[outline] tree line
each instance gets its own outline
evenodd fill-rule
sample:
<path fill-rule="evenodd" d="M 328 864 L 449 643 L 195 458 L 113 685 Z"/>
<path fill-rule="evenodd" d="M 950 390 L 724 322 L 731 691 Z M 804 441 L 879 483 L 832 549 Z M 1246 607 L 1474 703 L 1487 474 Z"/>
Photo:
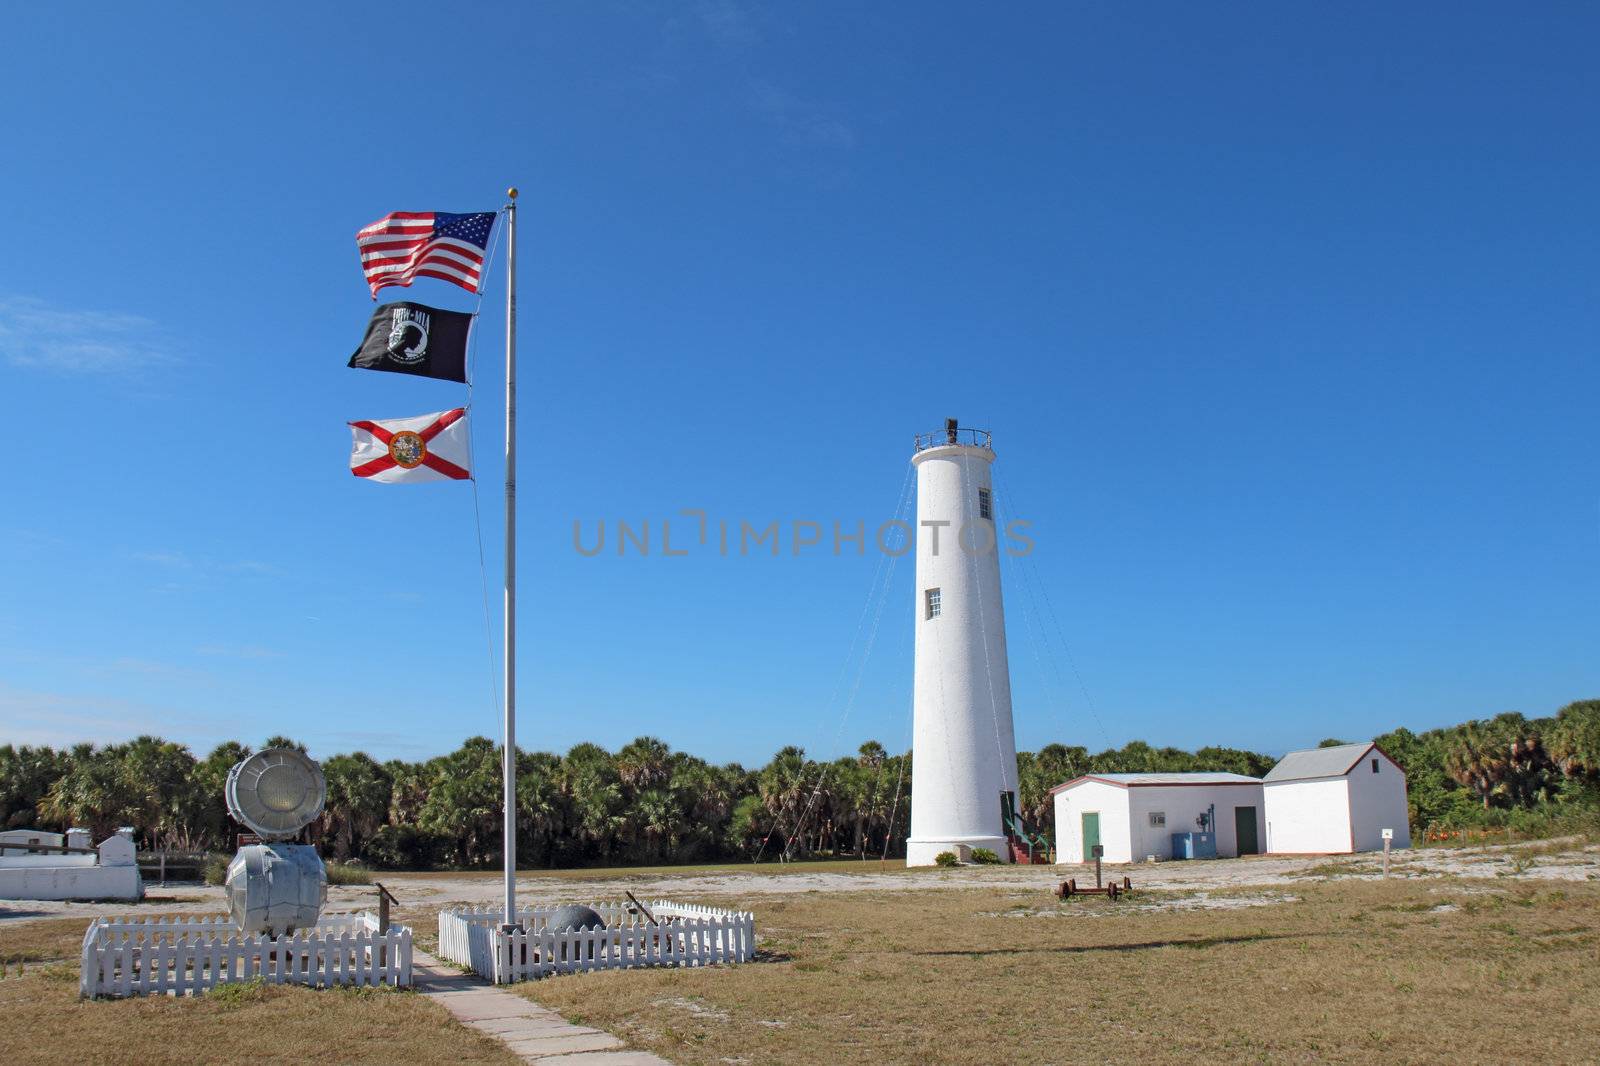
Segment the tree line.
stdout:
<path fill-rule="evenodd" d="M 902 856 L 910 808 L 912 760 L 869 740 L 852 757 L 813 761 L 799 747 L 784 747 L 762 768 L 714 764 L 642 736 L 612 752 L 594 743 L 581 743 L 564 754 L 517 752 L 518 863 L 538 867 L 797 858 L 821 855 L 867 857 Z M 124 824 L 136 827 L 143 848 L 231 852 L 237 828 L 227 815 L 222 794 L 227 771 L 251 750 L 233 740 L 198 758 L 181 744 L 146 735 L 125 743 L 56 748 L 0 745 L 0 828 L 90 828 L 97 841 Z M 1546 719 L 1509 713 L 1418 734 L 1402 727 L 1373 739 L 1407 772 L 1412 829 L 1510 823 L 1571 811 L 1600 809 L 1600 699 L 1572 703 Z M 474 737 L 453 752 L 421 762 L 375 760 L 361 751 L 323 759 L 327 808 L 304 835 L 330 858 L 389 868 L 479 867 L 499 864 L 501 783 L 498 746 L 488 738 Z M 1054 744 L 1018 755 L 1019 810 L 1039 830 L 1053 831 L 1052 787 L 1086 773 L 1224 771 L 1262 777 L 1276 760 L 1261 753 L 1217 746 L 1190 751 L 1138 742 L 1092 754 L 1085 747 Z M 271 737 L 262 746 L 304 748 L 289 737 Z"/>

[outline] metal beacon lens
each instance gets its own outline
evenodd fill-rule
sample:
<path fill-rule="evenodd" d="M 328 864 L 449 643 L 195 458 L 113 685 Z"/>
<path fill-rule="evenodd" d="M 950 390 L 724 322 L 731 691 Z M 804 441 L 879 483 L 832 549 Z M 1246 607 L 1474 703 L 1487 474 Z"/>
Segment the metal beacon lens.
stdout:
<path fill-rule="evenodd" d="M 326 897 L 326 869 L 313 846 L 286 842 L 322 813 L 326 796 L 326 781 L 318 764 L 296 749 L 270 748 L 245 758 L 229 771 L 224 792 L 230 816 L 260 837 L 262 842 L 241 847 L 228 867 L 225 884 L 232 921 L 242 932 L 280 935 L 315 925 Z"/>

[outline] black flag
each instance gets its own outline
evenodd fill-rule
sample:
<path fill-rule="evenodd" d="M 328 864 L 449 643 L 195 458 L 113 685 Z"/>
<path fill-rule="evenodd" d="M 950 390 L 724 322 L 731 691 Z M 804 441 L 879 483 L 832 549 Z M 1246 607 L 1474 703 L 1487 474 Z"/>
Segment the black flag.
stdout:
<path fill-rule="evenodd" d="M 468 334 L 474 316 L 467 313 L 437 309 L 413 302 L 394 302 L 378 306 L 370 322 L 364 340 L 348 362 L 350 367 L 405 373 L 465 383 Z"/>

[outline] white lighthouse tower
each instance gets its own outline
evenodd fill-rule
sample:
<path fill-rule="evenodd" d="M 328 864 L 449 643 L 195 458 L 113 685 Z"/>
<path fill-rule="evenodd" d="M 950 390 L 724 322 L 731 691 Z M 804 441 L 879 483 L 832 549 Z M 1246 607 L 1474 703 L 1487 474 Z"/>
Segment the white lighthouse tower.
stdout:
<path fill-rule="evenodd" d="M 1002 795 L 1015 801 L 1017 766 L 999 562 L 1001 536 L 996 520 L 990 469 L 995 457 L 987 431 L 961 430 L 952 418 L 942 432 L 916 438 L 917 495 L 913 783 L 910 835 L 907 841 L 907 866 L 932 865 L 940 852 L 983 847 L 1009 861 Z"/>

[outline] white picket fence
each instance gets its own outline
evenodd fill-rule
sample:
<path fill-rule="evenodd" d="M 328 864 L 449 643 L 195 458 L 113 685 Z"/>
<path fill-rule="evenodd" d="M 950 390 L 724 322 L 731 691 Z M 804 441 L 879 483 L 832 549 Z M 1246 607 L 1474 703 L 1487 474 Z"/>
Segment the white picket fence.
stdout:
<path fill-rule="evenodd" d="M 396 924 L 380 935 L 376 916 L 364 913 L 324 916 L 313 929 L 277 937 L 239 933 L 227 917 L 160 917 L 95 920 L 87 929 L 82 946 L 80 992 L 83 997 L 157 994 L 193 995 L 223 983 L 261 979 L 268 983 L 291 983 L 315 986 L 376 985 L 410 986 L 412 979 L 412 934 L 410 928 Z"/>
<path fill-rule="evenodd" d="M 522 930 L 502 932 L 503 912 L 488 906 L 439 912 L 439 951 L 444 957 L 498 984 L 564 973 L 649 966 L 693 966 L 750 961 L 754 954 L 755 936 L 753 914 L 658 900 L 647 905 L 658 922 L 652 923 L 625 903 L 588 904 L 607 922 L 607 928 L 556 932 L 547 927 L 555 907 L 524 908 L 516 913 Z"/>

